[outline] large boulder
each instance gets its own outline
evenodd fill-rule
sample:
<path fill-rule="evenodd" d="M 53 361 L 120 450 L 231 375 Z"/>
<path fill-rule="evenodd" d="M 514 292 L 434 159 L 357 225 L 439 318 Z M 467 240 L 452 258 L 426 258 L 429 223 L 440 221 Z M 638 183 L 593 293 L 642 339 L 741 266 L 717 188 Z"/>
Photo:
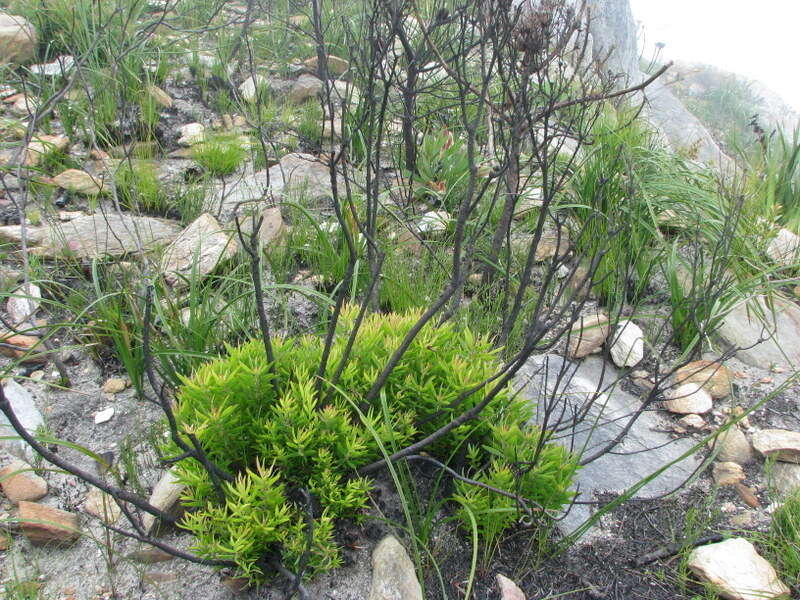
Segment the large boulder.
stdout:
<path fill-rule="evenodd" d="M 23 17 L 0 13 L 0 64 L 25 64 L 34 60 L 38 41 L 37 33 L 33 25 Z"/>

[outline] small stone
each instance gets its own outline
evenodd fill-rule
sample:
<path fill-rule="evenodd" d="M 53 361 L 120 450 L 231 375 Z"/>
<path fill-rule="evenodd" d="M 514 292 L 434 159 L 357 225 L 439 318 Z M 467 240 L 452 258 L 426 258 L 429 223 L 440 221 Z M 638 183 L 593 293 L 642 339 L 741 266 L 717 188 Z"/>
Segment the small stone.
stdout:
<path fill-rule="evenodd" d="M 703 418 L 696 414 L 690 414 L 679 419 L 679 423 L 688 430 L 700 431 L 706 429 L 708 426 L 706 422 Z"/>
<path fill-rule="evenodd" d="M 127 386 L 125 380 L 120 378 L 109 378 L 103 385 L 101 389 L 105 393 L 112 394 L 116 394 L 121 392 L 125 390 Z"/>
<path fill-rule="evenodd" d="M 61 545 L 71 544 L 77 540 L 81 535 L 78 515 L 65 511 L 26 501 L 19 502 L 18 516 L 22 531 L 32 544 L 37 546 L 50 544 Z"/>
<path fill-rule="evenodd" d="M 32 139 L 23 155 L 22 162 L 23 166 L 28 167 L 37 167 L 45 157 L 56 152 L 64 152 L 69 146 L 70 141 L 68 137 L 61 135 L 39 135 Z"/>
<path fill-rule="evenodd" d="M 516 583 L 503 575 L 498 573 L 495 578 L 500 595 L 500 600 L 526 600 L 525 594 L 523 592 Z"/>
<path fill-rule="evenodd" d="M 760 502 L 754 492 L 751 488 L 739 482 L 734 484 L 734 488 L 739 496 L 746 504 L 752 508 L 760 508 Z"/>
<path fill-rule="evenodd" d="M 348 61 L 339 57 L 332 55 L 327 55 L 327 67 L 329 75 L 340 76 L 348 70 L 350 65 Z M 318 70 L 318 57 L 314 56 L 304 61 L 304 66 L 316 74 Z"/>
<path fill-rule="evenodd" d="M 178 503 L 180 496 L 185 488 L 185 485 L 179 482 L 174 472 L 171 469 L 163 474 L 161 478 L 154 487 L 149 499 L 149 503 L 160 510 L 168 513 L 172 512 L 180 514 L 181 509 Z M 153 529 L 156 523 L 156 517 L 149 513 L 142 515 L 142 522 L 145 532 L 150 533 Z"/>
<path fill-rule="evenodd" d="M 7 302 L 6 307 L 9 317 L 11 323 L 16 326 L 22 325 L 30 320 L 40 307 L 40 301 L 42 297 L 40 288 L 34 284 L 30 283 L 26 286 L 22 286 L 12 293 Z"/>
<path fill-rule="evenodd" d="M 100 519 L 107 524 L 113 524 L 118 520 L 122 513 L 120 508 L 113 498 L 113 497 L 97 488 L 91 487 L 82 506 L 85 512 Z"/>
<path fill-rule="evenodd" d="M 778 461 L 796 463 L 800 464 L 800 433 L 786 430 L 774 429 L 767 429 L 755 433 L 752 437 L 752 442 L 753 446 L 759 453 L 765 457 L 771 456 L 775 455 Z"/>
<path fill-rule="evenodd" d="M 742 538 L 732 538 L 725 541 L 696 548 L 689 556 L 688 566 L 702 581 L 710 583 L 721 596 L 733 600 L 762 600 L 774 598 L 789 598 L 790 589 L 781 582 L 775 570 L 770 563 L 760 556 L 750 542 Z"/>
<path fill-rule="evenodd" d="M 38 349 L 40 342 L 39 337 L 28 335 L 10 335 L 7 333 L 0 333 L 0 342 L 2 342 L 2 346 L 0 346 L 0 354 L 15 359 L 21 359 L 22 364 L 40 364 L 47 361 L 47 353 L 44 348 Z"/>
<path fill-rule="evenodd" d="M 181 126 L 178 130 L 180 136 L 177 142 L 179 145 L 186 146 L 192 146 L 205 140 L 205 127 L 200 123 L 192 123 Z"/>
<path fill-rule="evenodd" d="M 414 566 L 405 549 L 395 537 L 389 535 L 382 540 L 375 549 L 372 556 L 372 583 L 369 600 L 422 600 L 421 587 L 415 573 Z"/>
<path fill-rule="evenodd" d="M 307 74 L 303 74 L 293 83 L 289 93 L 289 98 L 293 103 L 298 104 L 317 98 L 323 89 L 323 83 L 319 78 Z"/>
<path fill-rule="evenodd" d="M 711 397 L 699 384 L 693 383 L 680 385 L 676 388 L 669 389 L 664 392 L 664 408 L 671 412 L 679 414 L 703 414 L 709 412 L 713 407 L 713 402 Z"/>
<path fill-rule="evenodd" d="M 29 434 L 35 435 L 46 426 L 41 413 L 37 408 L 35 399 L 29 391 L 12 379 L 4 379 L 2 384 L 6 398 L 20 423 Z M 28 461 L 34 460 L 34 452 L 25 441 L 21 439 L 11 426 L 6 416 L 0 412 L 0 446 L 6 449 L 13 454 Z"/>
<path fill-rule="evenodd" d="M 737 426 L 732 426 L 727 430 L 719 435 L 717 444 L 721 447 L 716 459 L 722 462 L 733 462 L 741 465 L 745 465 L 751 462 L 753 458 L 753 453 L 752 448 L 744 433 Z"/>
<path fill-rule="evenodd" d="M 68 169 L 59 174 L 51 180 L 53 184 L 68 191 L 82 195 L 91 196 L 95 196 L 107 190 L 101 181 L 88 173 L 78 169 Z"/>
<path fill-rule="evenodd" d="M 266 88 L 268 84 L 268 80 L 264 77 L 260 75 L 256 75 L 255 78 L 252 76 L 247 78 L 239 87 L 239 91 L 243 99 L 248 102 L 254 102 L 258 97 L 258 90 L 261 89 Z"/>
<path fill-rule="evenodd" d="M 572 326 L 568 340 L 567 357 L 571 359 L 575 359 L 582 358 L 600 350 L 609 333 L 609 321 L 607 315 L 600 313 L 582 317 Z"/>
<path fill-rule="evenodd" d="M 745 479 L 745 474 L 740 464 L 732 462 L 716 462 L 713 467 L 713 477 L 717 486 L 730 486 L 739 483 Z"/>
<path fill-rule="evenodd" d="M 35 97 L 21 94 L 11 106 L 12 111 L 19 116 L 27 118 L 35 113 L 39 105 L 39 100 Z"/>
<path fill-rule="evenodd" d="M 25 64 L 31 62 L 35 57 L 38 40 L 36 29 L 29 21 L 22 17 L 8 14 L 0 13 L 0 64 Z"/>
<path fill-rule="evenodd" d="M 732 378 L 730 370 L 724 365 L 718 362 L 703 360 L 699 360 L 687 364 L 676 371 L 673 377 L 674 382 L 678 384 L 689 383 L 698 383 L 710 394 L 713 399 L 721 399 L 730 395 L 732 388 Z"/>
<path fill-rule="evenodd" d="M 153 85 L 148 85 L 147 91 L 150 98 L 157 104 L 168 109 L 173 107 L 173 99 L 164 90 L 157 86 Z"/>
<path fill-rule="evenodd" d="M 113 406 L 111 406 L 97 412 L 94 416 L 94 424 L 102 424 L 107 422 L 111 420 L 115 414 L 115 410 Z"/>
<path fill-rule="evenodd" d="M 640 362 L 644 357 L 644 334 L 641 328 L 633 322 L 626 320 L 622 320 L 617 326 L 613 335 L 610 350 L 610 354 L 614 364 L 621 368 L 634 366 Z"/>
<path fill-rule="evenodd" d="M 283 220 L 281 210 L 279 206 L 265 208 L 259 215 L 256 215 L 256 223 L 260 217 L 263 219 L 258 233 L 258 236 L 264 248 L 266 248 L 282 238 L 287 231 L 287 228 Z M 251 216 L 243 215 L 236 218 L 242 231 L 246 237 L 251 234 L 254 226 L 253 218 Z"/>
<path fill-rule="evenodd" d="M 14 460 L 0 471 L 0 485 L 7 498 L 16 504 L 22 501 L 36 501 L 47 495 L 48 489 L 47 482 L 33 471 L 30 465 L 20 460 Z"/>
<path fill-rule="evenodd" d="M 176 557 L 159 549 L 155 548 L 147 548 L 141 550 L 135 551 L 127 555 L 126 558 L 142 564 L 152 564 L 169 561 Z"/>

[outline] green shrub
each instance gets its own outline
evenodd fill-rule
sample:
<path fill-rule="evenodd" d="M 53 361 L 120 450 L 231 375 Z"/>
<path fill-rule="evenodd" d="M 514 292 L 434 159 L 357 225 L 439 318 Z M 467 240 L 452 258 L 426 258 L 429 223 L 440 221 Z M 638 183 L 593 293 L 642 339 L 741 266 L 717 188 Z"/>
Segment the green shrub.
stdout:
<path fill-rule="evenodd" d="M 279 550 L 288 569 L 298 567 L 306 544 L 303 503 L 293 502 L 294 490 L 307 489 L 322 506 L 315 520 L 308 575 L 335 567 L 341 561 L 332 529 L 337 518 L 363 518 L 371 482 L 356 475 L 356 469 L 381 457 L 383 447 L 400 447 L 429 434 L 483 400 L 487 392 L 484 388 L 453 406 L 460 396 L 494 374 L 499 366 L 490 343 L 450 324 L 424 327 L 391 374 L 377 401 L 365 403 L 366 391 L 420 315 L 419 311 L 368 316 L 356 336 L 351 355 L 335 388 L 329 384 L 346 347 L 358 309 L 350 307 L 344 310 L 324 379 L 313 377 L 322 356 L 324 341 L 318 336 L 274 340 L 275 365 L 269 365 L 262 343 L 256 340 L 230 350 L 226 357 L 206 364 L 186 380 L 176 399 L 178 425 L 196 435 L 212 461 L 237 476 L 235 483 L 225 484 L 222 502 L 205 470 L 195 461 L 183 461 L 178 464 L 179 478 L 188 485 L 183 501 L 191 508 L 182 524 L 198 538 L 194 547 L 201 556 L 234 560 L 244 575 L 256 580 L 271 575 L 260 558 Z M 489 404 L 479 420 L 465 423 L 426 449 L 444 462 L 471 443 L 470 457 L 475 469 L 488 461 L 487 478 L 501 467 L 502 455 L 532 459 L 540 435 L 534 430 L 521 431 L 517 426 L 531 418 L 531 407 L 506 391 Z M 568 490 L 574 466 L 561 478 L 535 465 L 523 478 L 525 491 L 548 508 L 558 508 L 571 497 Z M 546 447 L 544 465 L 555 458 L 573 466 L 565 452 Z M 511 523 L 504 514 L 498 532 Z M 468 490 L 460 494 L 473 502 Z M 479 493 L 474 502 L 487 501 Z"/>

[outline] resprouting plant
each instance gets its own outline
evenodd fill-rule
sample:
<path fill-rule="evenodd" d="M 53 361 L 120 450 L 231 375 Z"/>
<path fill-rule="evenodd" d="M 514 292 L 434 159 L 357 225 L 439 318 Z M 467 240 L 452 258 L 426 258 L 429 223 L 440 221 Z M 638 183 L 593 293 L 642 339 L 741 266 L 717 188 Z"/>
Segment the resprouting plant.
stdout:
<path fill-rule="evenodd" d="M 312 574 L 338 566 L 340 559 L 333 529 L 338 518 L 362 519 L 372 482 L 359 469 L 378 459 L 390 444 L 401 447 L 432 433 L 452 418 L 456 405 L 461 411 L 478 405 L 488 392 L 483 390 L 464 398 L 464 393 L 482 382 L 497 369 L 496 352 L 488 341 L 450 324 L 424 327 L 392 373 L 377 401 L 365 400 L 372 379 L 420 316 L 420 311 L 367 316 L 352 344 L 348 365 L 337 375 L 337 367 L 348 348 L 348 332 L 357 316 L 357 307 L 346 308 L 340 317 L 340 332 L 330 350 L 329 368 L 322 374 L 314 372 L 325 346 L 319 336 L 273 340 L 274 364 L 269 361 L 259 339 L 229 351 L 227 356 L 203 366 L 185 382 L 177 396 L 176 416 L 179 426 L 194 433 L 209 459 L 230 475 L 230 480 L 216 484 L 200 463 L 182 460 L 176 467 L 180 480 L 188 485 L 183 501 L 191 509 L 180 524 L 196 536 L 195 550 L 202 557 L 235 561 L 244 576 L 259 580 L 274 570 L 263 558 L 279 552 L 286 567 Z M 467 445 L 469 469 L 480 481 L 527 495 L 535 511 L 557 510 L 573 497 L 569 489 L 577 464 L 564 449 L 549 445 L 534 426 L 520 427 L 530 419 L 532 409 L 524 399 L 502 392 L 483 411 L 487 418 L 460 426 L 430 446 L 430 455 L 445 463 Z M 490 544 L 519 517 L 520 509 L 513 497 L 500 497 L 486 488 L 458 486 L 458 501 L 478 516 L 480 530 L 489 535 Z M 309 511 L 314 514 L 313 540 L 307 545 Z"/>

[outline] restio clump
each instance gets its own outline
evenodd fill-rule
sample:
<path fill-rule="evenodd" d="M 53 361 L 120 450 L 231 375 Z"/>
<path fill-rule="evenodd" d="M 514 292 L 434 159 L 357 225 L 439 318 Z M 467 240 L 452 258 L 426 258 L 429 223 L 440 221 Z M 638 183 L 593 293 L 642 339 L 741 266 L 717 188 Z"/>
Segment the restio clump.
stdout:
<path fill-rule="evenodd" d="M 307 543 L 307 504 L 301 496 L 304 489 L 313 496 L 313 542 L 305 574 L 309 576 L 339 566 L 341 560 L 334 531 L 337 518 L 363 519 L 372 482 L 355 470 L 431 433 L 487 397 L 486 387 L 460 400 L 462 393 L 492 377 L 500 366 L 490 342 L 450 323 L 422 328 L 374 403 L 364 401 L 370 386 L 421 314 L 417 311 L 366 316 L 353 344 L 351 354 L 335 387 L 330 382 L 346 349 L 358 309 L 344 309 L 323 378 L 314 377 L 324 351 L 324 340 L 317 336 L 273 340 L 275 364 L 270 366 L 261 340 L 254 340 L 201 367 L 184 384 L 177 397 L 176 415 L 179 427 L 195 434 L 212 461 L 235 476 L 235 482 L 223 483 L 224 501 L 220 498 L 208 473 L 196 460 L 182 460 L 177 467 L 180 480 L 188 486 L 182 502 L 189 508 L 181 524 L 196 536 L 195 551 L 203 557 L 236 561 L 242 575 L 256 581 L 273 574 L 265 557 L 278 555 L 288 569 L 299 569 Z M 574 496 L 569 489 L 577 464 L 565 449 L 549 444 L 540 430 L 524 425 L 531 417 L 532 406 L 506 390 L 493 399 L 478 419 L 466 422 L 425 450 L 446 464 L 463 450 L 467 457 L 466 475 L 531 499 L 537 508 L 559 509 Z M 457 491 L 460 506 L 469 506 L 481 530 L 497 534 L 513 523 L 518 514 L 514 500 L 482 488 L 459 485 Z"/>

